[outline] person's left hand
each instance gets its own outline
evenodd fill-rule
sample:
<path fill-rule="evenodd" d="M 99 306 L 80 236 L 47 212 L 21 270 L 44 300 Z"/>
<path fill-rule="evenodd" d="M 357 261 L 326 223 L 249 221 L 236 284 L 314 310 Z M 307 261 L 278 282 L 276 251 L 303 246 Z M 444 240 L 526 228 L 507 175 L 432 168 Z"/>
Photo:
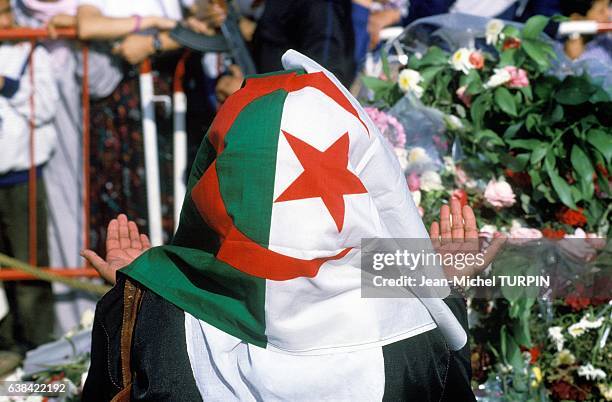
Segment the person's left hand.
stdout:
<path fill-rule="evenodd" d="M 235 65 L 230 65 L 229 70 L 230 74 L 221 76 L 218 80 L 215 91 L 217 99 L 222 103 L 232 94 L 240 89 L 242 84 L 244 80 L 244 76 L 239 66 Z"/>
<path fill-rule="evenodd" d="M 136 223 L 128 220 L 126 215 L 120 214 L 117 218 L 110 221 L 107 229 L 106 252 L 106 260 L 102 258 L 92 250 L 87 249 L 82 251 L 81 255 L 99 272 L 100 276 L 110 283 L 114 285 L 116 281 L 116 271 L 130 264 L 145 251 L 152 247 L 148 238 L 145 234 L 140 234 Z"/>
<path fill-rule="evenodd" d="M 476 275 L 483 271 L 492 261 L 506 241 L 506 237 L 499 233 L 495 234 L 489 246 L 485 249 L 481 249 L 479 234 L 474 213 L 471 207 L 467 205 L 462 207 L 459 201 L 451 198 L 450 205 L 443 205 L 440 210 L 440 222 L 434 221 L 430 228 L 430 235 L 434 248 L 438 254 L 444 255 L 449 254 L 474 254 L 483 253 L 482 263 L 476 261 L 472 264 L 466 264 L 463 269 L 458 269 L 454 266 L 444 266 L 446 276 L 450 279 L 454 276 L 467 276 Z"/>
<path fill-rule="evenodd" d="M 153 42 L 153 36 L 133 34 L 127 36 L 118 44 L 113 48 L 112 52 L 122 57 L 129 63 L 133 65 L 140 63 L 146 59 L 154 53 Z"/>

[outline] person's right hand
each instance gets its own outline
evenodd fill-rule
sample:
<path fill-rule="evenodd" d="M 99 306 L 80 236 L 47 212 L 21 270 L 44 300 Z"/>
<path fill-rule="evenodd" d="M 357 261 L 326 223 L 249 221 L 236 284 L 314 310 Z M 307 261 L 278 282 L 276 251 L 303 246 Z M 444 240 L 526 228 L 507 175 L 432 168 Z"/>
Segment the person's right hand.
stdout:
<path fill-rule="evenodd" d="M 144 234 L 140 234 L 136 223 L 128 220 L 126 215 L 120 214 L 117 218 L 110 221 L 107 228 L 106 251 L 106 261 L 92 250 L 87 249 L 82 251 L 81 255 L 99 272 L 100 276 L 110 283 L 114 285 L 116 281 L 116 271 L 128 265 L 138 257 L 145 251 L 151 247 L 148 237 Z"/>

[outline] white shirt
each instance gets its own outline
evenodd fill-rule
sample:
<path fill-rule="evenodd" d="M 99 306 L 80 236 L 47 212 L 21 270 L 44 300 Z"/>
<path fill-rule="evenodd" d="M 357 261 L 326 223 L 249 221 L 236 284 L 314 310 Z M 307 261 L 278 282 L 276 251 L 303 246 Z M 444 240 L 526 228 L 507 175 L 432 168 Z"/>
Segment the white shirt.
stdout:
<path fill-rule="evenodd" d="M 193 0 L 79 0 L 79 6 L 84 5 L 90 5 L 99 9 L 104 16 L 119 18 L 128 17 L 136 15 L 145 16 L 149 16 L 166 17 L 172 19 L 179 20 L 183 17 L 181 6 L 188 7 L 193 4 Z"/>
<path fill-rule="evenodd" d="M 11 97 L 0 96 L 0 148 L 3 156 L 0 160 L 0 174 L 29 169 L 30 164 L 29 148 L 30 140 L 30 132 L 29 121 L 31 113 L 30 97 L 32 93 L 32 87 L 30 81 L 29 67 L 24 68 L 27 62 L 31 47 L 29 42 L 16 43 L 18 44 L 6 43 L 0 45 L 0 75 L 19 81 L 19 90 Z M 46 162 L 50 157 L 56 142 L 56 131 L 53 124 L 57 103 L 59 99 L 51 61 L 49 54 L 42 46 L 37 46 L 33 52 L 34 68 L 34 112 L 35 134 L 34 140 L 35 150 L 34 162 L 37 166 Z"/>
<path fill-rule="evenodd" d="M 497 0 L 493 1 L 471 0 L 457 0 L 450 9 L 450 12 L 455 13 L 461 13 L 481 16 L 484 17 L 493 17 L 499 15 L 516 2 L 516 0 Z"/>

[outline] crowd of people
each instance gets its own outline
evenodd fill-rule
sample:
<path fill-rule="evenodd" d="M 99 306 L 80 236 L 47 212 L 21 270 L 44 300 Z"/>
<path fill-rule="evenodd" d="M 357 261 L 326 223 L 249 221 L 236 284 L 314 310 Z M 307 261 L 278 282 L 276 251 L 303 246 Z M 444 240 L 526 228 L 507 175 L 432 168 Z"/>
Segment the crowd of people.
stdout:
<path fill-rule="evenodd" d="M 90 43 L 89 79 L 91 98 L 91 240 L 93 248 L 101 250 L 106 223 L 119 212 L 125 212 L 142 227 L 147 227 L 142 134 L 137 65 L 147 59 L 154 60 L 156 92 L 170 94 L 174 68 L 186 49 L 170 34 L 178 23 L 201 35 L 213 35 L 222 31 L 230 10 L 237 15 L 237 24 L 259 74 L 281 70 L 281 54 L 292 48 L 314 59 L 335 74 L 346 87 L 352 86 L 368 52 L 380 46 L 380 33 L 386 27 L 409 24 L 419 18 L 442 13 L 464 13 L 521 21 L 537 14 L 549 15 L 562 14 L 573 19 L 609 21 L 609 0 L 500 0 L 487 2 L 476 0 L 239 0 L 232 2 L 209 0 L 0 0 L 0 30 L 16 27 L 47 27 L 51 40 L 40 41 L 33 49 L 31 42 L 1 42 L 0 51 L 0 252 L 28 262 L 28 189 L 30 114 L 34 113 L 37 184 L 37 266 L 80 267 L 83 235 L 82 163 L 80 96 L 83 68 L 79 41 L 55 40 L 58 28 L 75 27 L 80 40 Z M 83 310 L 96 301 L 61 287 L 55 288 L 65 311 L 56 315 L 52 285 L 43 281 L 0 282 L 0 374 L 13 369 L 26 351 L 52 339 L 55 326 L 67 330 Z M 242 85 L 245 73 L 232 59 L 231 53 L 190 51 L 184 85 L 188 98 L 187 125 L 190 158 L 194 155 L 219 105 Z M 158 123 L 164 214 L 165 241 L 170 239 L 174 225 L 171 212 L 174 201 L 168 191 L 172 169 L 171 121 L 159 112 Z M 611 64 L 612 46 L 608 35 L 593 39 L 575 34 L 565 40 L 566 53 L 571 59 L 596 58 Z M 29 68 L 34 68 L 34 82 L 30 81 Z M 32 111 L 29 95 L 33 94 L 35 107 Z M 28 64 L 31 51 L 34 63 Z"/>

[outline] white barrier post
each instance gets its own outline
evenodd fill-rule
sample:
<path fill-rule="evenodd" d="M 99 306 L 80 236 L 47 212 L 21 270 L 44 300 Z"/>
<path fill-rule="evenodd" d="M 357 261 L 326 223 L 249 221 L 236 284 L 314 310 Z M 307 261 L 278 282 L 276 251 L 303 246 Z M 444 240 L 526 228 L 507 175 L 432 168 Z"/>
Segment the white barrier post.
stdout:
<path fill-rule="evenodd" d="M 176 233 L 180 219 L 180 214 L 182 203 L 186 193 L 186 188 L 185 177 L 187 166 L 187 145 L 186 122 L 187 99 L 183 89 L 182 82 L 184 76 L 186 55 L 180 59 L 177 66 L 174 78 L 173 104 L 174 114 L 173 159 L 174 187 L 174 230 Z"/>
<path fill-rule="evenodd" d="M 149 235 L 152 246 L 157 246 L 161 245 L 163 241 L 162 234 L 162 225 L 161 202 L 160 183 L 157 136 L 157 128 L 155 118 L 154 95 L 151 61 L 147 60 L 141 64 L 140 79 L 140 90 L 142 114 L 144 143 L 146 184 L 149 230 Z"/>

